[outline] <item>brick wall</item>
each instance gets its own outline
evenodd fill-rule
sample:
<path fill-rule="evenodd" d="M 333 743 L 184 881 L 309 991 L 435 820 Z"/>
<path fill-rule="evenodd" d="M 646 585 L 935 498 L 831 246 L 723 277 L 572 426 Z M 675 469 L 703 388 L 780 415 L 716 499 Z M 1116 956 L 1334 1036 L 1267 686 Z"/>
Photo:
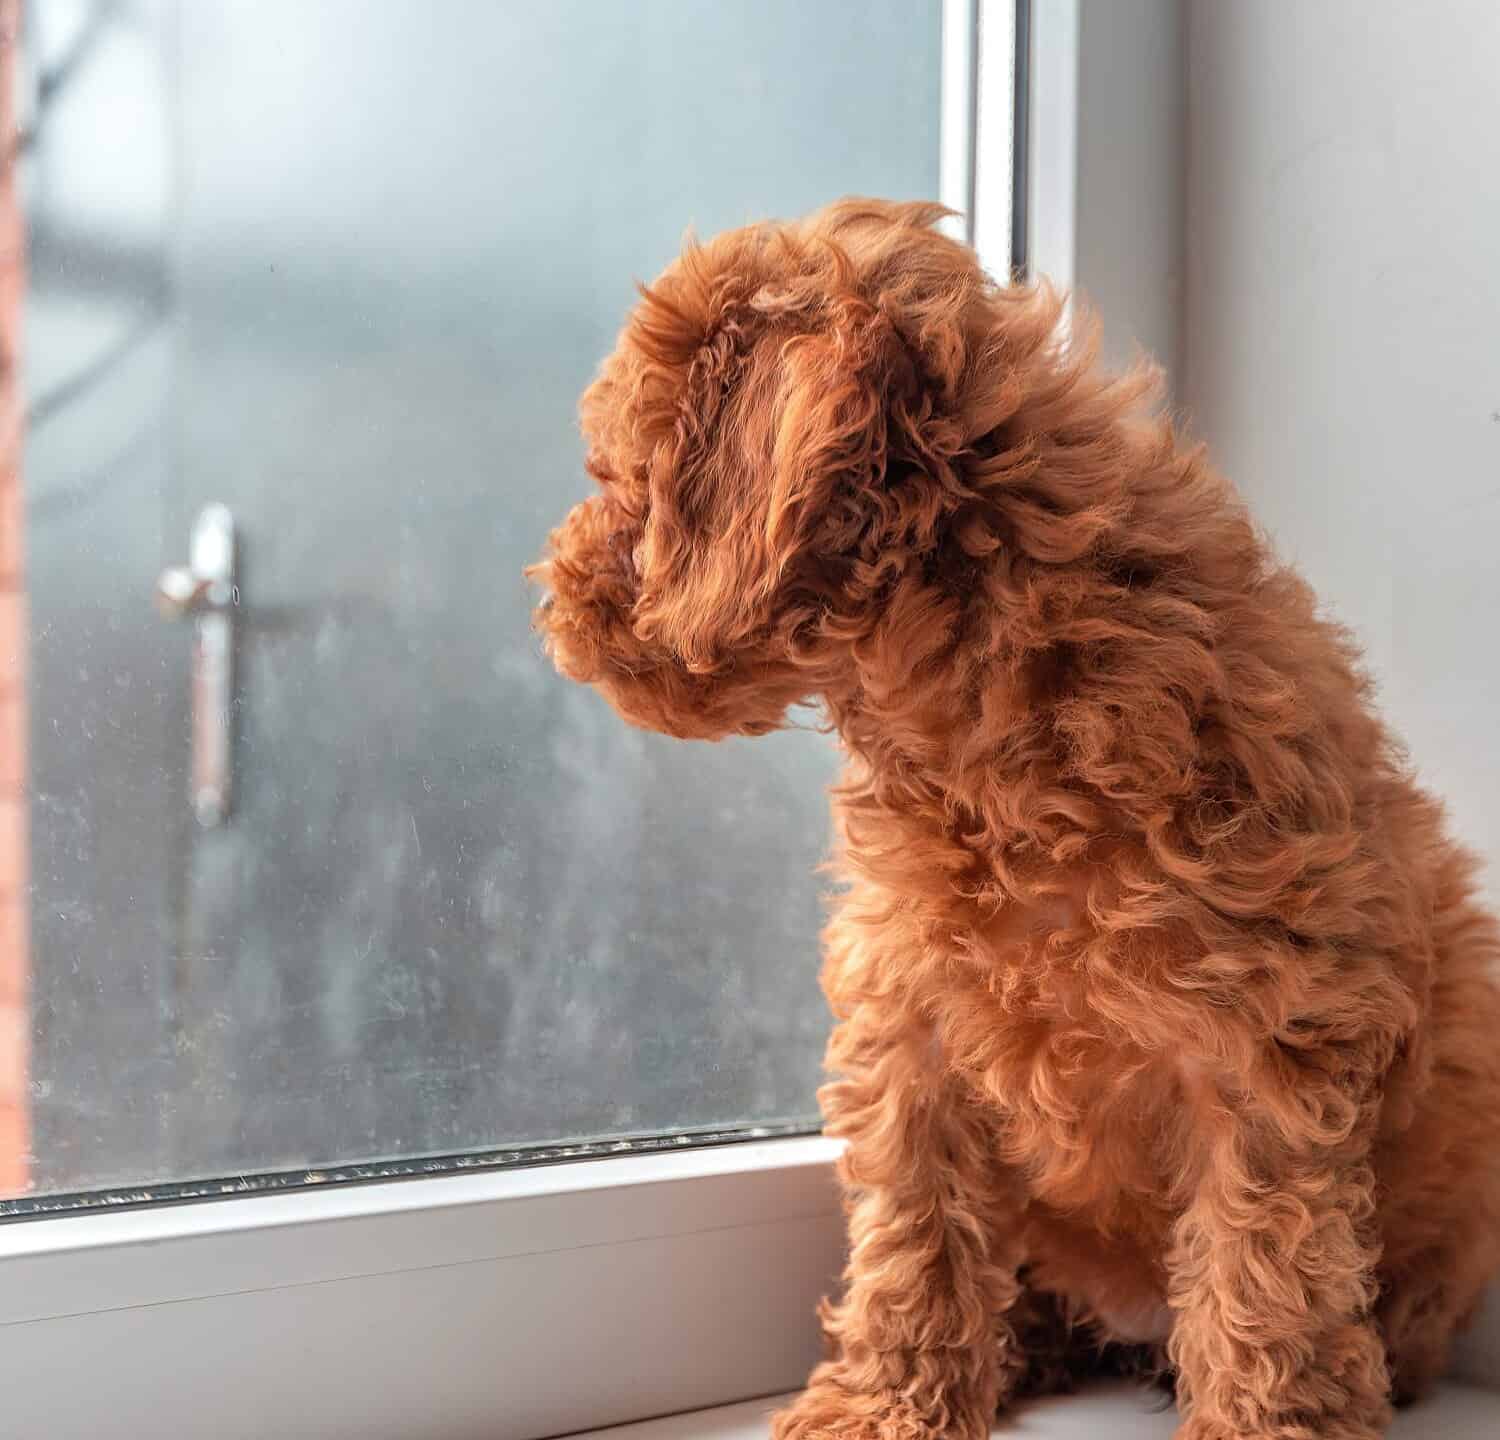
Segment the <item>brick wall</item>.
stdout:
<path fill-rule="evenodd" d="M 29 880 L 26 786 L 26 603 L 23 562 L 23 516 L 21 500 L 22 404 L 17 366 L 24 281 L 24 236 L 15 171 L 15 62 L 20 0 L 0 0 L 0 241 L 0 1196 L 26 1188 L 28 1173 L 27 1059 L 30 1026 L 27 1001 Z"/>

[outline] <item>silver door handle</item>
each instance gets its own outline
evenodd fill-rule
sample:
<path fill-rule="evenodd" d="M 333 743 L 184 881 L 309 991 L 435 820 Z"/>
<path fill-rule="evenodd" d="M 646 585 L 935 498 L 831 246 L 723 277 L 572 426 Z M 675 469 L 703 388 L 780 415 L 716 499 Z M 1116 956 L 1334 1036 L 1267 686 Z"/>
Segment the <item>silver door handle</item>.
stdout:
<path fill-rule="evenodd" d="M 234 613 L 240 599 L 236 575 L 236 536 L 233 515 L 223 504 L 209 504 L 197 516 L 190 535 L 188 566 L 165 569 L 157 580 L 156 597 L 159 610 L 166 618 L 191 618 L 195 624 L 192 669 L 192 732 L 191 803 L 200 826 L 213 827 L 226 821 L 231 811 L 234 685 Z"/>

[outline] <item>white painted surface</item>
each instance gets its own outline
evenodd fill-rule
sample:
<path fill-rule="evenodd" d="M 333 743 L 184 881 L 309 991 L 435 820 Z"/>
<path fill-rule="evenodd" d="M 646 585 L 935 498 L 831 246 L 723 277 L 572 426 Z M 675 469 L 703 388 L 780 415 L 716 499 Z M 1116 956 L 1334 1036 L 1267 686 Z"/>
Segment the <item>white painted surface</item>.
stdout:
<path fill-rule="evenodd" d="M 1032 15 L 1030 177 L 1031 181 L 1029 250 L 1032 273 L 1048 277 L 1062 290 L 1071 290 L 1075 282 L 1078 162 L 1079 0 L 1035 0 Z"/>
<path fill-rule="evenodd" d="M 977 0 L 942 0 L 942 60 L 939 169 L 940 175 L 939 201 L 957 213 L 944 219 L 941 227 L 955 239 L 973 242 L 976 151 Z"/>
<path fill-rule="evenodd" d="M 1104 359 L 1121 367 L 1142 352 L 1154 358 L 1172 378 L 1180 364 L 1186 114 L 1185 17 L 1182 0 L 1085 0 L 1080 11 L 1077 146 L 1076 283 L 1083 297 L 1104 320 Z"/>
<path fill-rule="evenodd" d="M 1406 739 L 1425 781 L 1447 800 L 1456 832 L 1493 861 L 1500 852 L 1500 587 L 1500 7 L 1491 0 L 1447 0 L 1447 4 L 1193 0 L 1190 6 L 1185 361 L 1177 396 L 1274 539 L 1364 642 L 1389 717 Z M 1464 1350 L 1464 1365 L 1500 1384 L 1500 1304 Z M 1493 863 L 1489 893 L 1500 901 Z"/>
<path fill-rule="evenodd" d="M 843 1222 L 831 1171 L 838 1144 L 817 1138 L 522 1170 L 10 1224 L 0 1228 L 0 1434 L 66 1440 L 103 1434 L 260 1440 L 276 1434 L 308 1439 L 523 1440 L 800 1385 L 821 1350 L 814 1305 L 834 1285 L 843 1254 Z"/>
<path fill-rule="evenodd" d="M 1016 0 L 979 0 L 978 17 L 979 52 L 978 83 L 975 111 L 977 160 L 974 195 L 974 247 L 984 268 L 995 277 L 1008 276 L 1011 266 L 1011 232 L 1014 168 L 1015 44 Z"/>
<path fill-rule="evenodd" d="M 945 232 L 972 245 L 987 269 L 997 277 L 1009 274 L 1013 177 L 1012 127 L 1014 100 L 1014 50 L 1015 0 L 942 0 L 942 86 L 940 200 L 958 213 L 941 222 Z"/>
<path fill-rule="evenodd" d="M 1124 1384 L 1097 1387 L 1075 1396 L 1038 1401 L 1020 1410 L 994 1429 L 995 1440 L 1096 1440 L 1106 1435 L 1112 1440 L 1170 1440 L 1178 1421 L 1175 1410 L 1160 1408 L 1152 1397 Z M 1500 1396 L 1454 1385 L 1423 1404 L 1400 1414 L 1389 1431 L 1389 1440 L 1492 1440 L 1500 1430 Z M 769 1414 L 790 1398 L 783 1396 L 621 1427 L 596 1434 L 614 1440 L 766 1440 Z"/>
<path fill-rule="evenodd" d="M 1120 369 L 1144 355 L 1159 363 L 1171 384 L 1181 362 L 1186 108 L 1185 14 L 1182 0 L 1034 0 L 1031 269 L 1075 294 L 1103 324 L 1103 359 Z"/>

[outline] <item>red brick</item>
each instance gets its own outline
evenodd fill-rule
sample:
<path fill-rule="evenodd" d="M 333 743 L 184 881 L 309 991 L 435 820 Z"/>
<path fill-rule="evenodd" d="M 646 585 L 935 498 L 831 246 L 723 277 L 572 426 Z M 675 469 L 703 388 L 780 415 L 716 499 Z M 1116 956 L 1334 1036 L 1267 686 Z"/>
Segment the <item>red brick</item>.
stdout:
<path fill-rule="evenodd" d="M 0 1006 L 25 1003 L 29 984 L 29 902 L 23 897 L 0 901 Z"/>
<path fill-rule="evenodd" d="M 0 697 L 0 794 L 12 794 L 21 792 L 27 783 L 26 707 L 23 695 L 14 694 L 7 697 Z"/>
<path fill-rule="evenodd" d="M 21 588 L 23 575 L 24 533 L 24 510 L 20 485 L 0 471 L 0 589 L 11 590 Z"/>
<path fill-rule="evenodd" d="M 23 689 L 26 670 L 26 615 L 25 596 L 18 591 L 0 591 L 0 696 L 19 695 Z"/>
<path fill-rule="evenodd" d="M 25 898 L 29 881 L 28 822 L 25 797 L 17 794 L 0 795 L 0 902 Z"/>
<path fill-rule="evenodd" d="M 12 1196 L 24 1193 L 29 1189 L 29 1134 L 28 1111 L 22 1106 L 0 1106 L 0 1195 Z"/>
<path fill-rule="evenodd" d="M 0 1005 L 0 1106 L 25 1106 L 26 1100 L 29 1041 L 29 1013 L 21 1004 Z"/>

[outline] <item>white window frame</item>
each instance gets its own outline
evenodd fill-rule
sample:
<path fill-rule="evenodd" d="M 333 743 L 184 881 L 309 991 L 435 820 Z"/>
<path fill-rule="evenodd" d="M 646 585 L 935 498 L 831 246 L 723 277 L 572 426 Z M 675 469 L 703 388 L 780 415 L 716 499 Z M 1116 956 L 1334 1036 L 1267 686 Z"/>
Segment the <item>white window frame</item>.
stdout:
<path fill-rule="evenodd" d="M 833 1172 L 839 1145 L 818 1136 L 639 1155 L 16 1220 L 0 1224 L 0 1432 L 59 1440 L 100 1436 L 326 1437 L 527 1440 L 797 1388 L 821 1351 L 814 1305 L 834 1284 L 843 1259 L 843 1220 Z M 1071 185 L 1031 186 L 1019 210 L 1011 205 L 1012 40 L 1030 33 L 1030 55 L 1055 54 L 1058 9 L 1075 17 L 1060 39 L 1077 47 L 1076 0 L 972 0 L 943 0 L 942 194 L 993 275 L 1004 276 L 1029 248 L 1040 268 L 1052 268 L 1051 237 L 1068 232 Z M 1044 153 L 1058 121 L 1048 75 L 1067 74 L 1066 62 L 1042 73 L 1034 63 L 1022 113 L 1032 158 Z M 1012 245 L 1013 209 L 1027 246 Z"/>

